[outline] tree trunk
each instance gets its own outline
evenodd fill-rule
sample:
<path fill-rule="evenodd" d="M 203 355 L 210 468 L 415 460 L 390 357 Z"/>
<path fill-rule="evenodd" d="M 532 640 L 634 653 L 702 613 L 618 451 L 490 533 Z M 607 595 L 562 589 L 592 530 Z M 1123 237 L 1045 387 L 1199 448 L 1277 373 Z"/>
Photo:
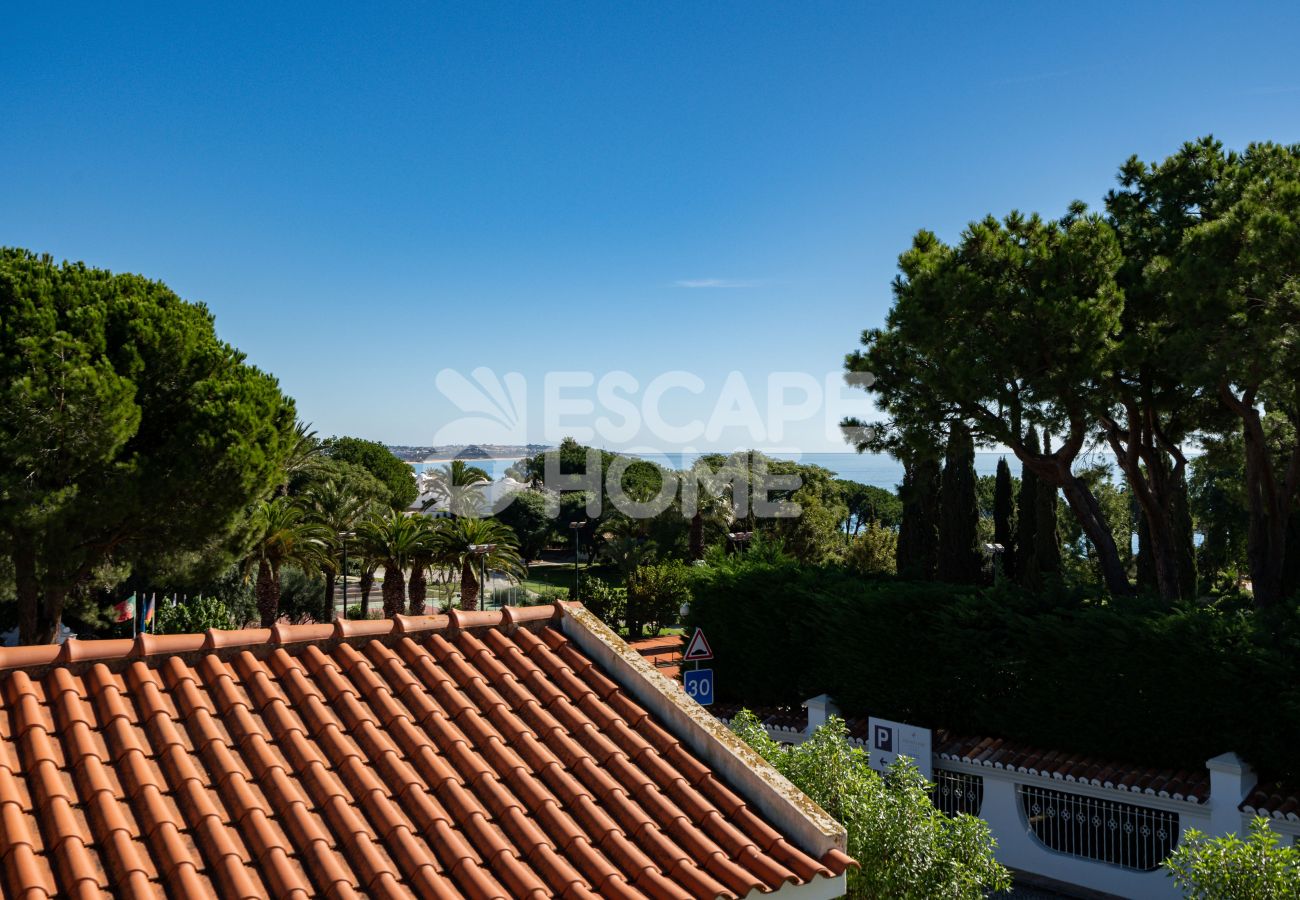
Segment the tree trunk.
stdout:
<path fill-rule="evenodd" d="M 319 620 L 324 623 L 329 623 L 333 621 L 335 617 L 335 602 L 336 575 L 333 571 L 329 570 L 324 572 L 325 578 L 325 589 L 323 611 L 323 617 Z"/>
<path fill-rule="evenodd" d="M 479 591 L 479 585 L 474 570 L 472 558 L 467 557 L 462 561 L 461 580 L 461 609 L 469 611 L 476 610 Z"/>
<path fill-rule="evenodd" d="M 409 614 L 414 616 L 425 614 L 427 591 L 427 577 L 425 567 L 416 563 L 412 568 L 409 578 L 408 592 Z"/>
<path fill-rule="evenodd" d="M 375 577 L 376 567 L 372 565 L 366 565 L 363 569 L 359 579 L 360 601 L 360 618 L 364 619 L 368 618 L 370 594 L 373 588 Z"/>
<path fill-rule="evenodd" d="M 1300 477 L 1300 445 L 1291 448 L 1286 471 L 1280 482 L 1274 470 L 1261 417 L 1252 390 L 1239 399 L 1227 385 L 1221 385 L 1221 398 L 1226 406 L 1241 418 L 1243 425 L 1246 484 L 1249 511 L 1248 558 L 1254 601 L 1257 609 L 1274 608 L 1285 598 L 1284 583 L 1286 568 L 1287 533 L 1290 511 Z"/>
<path fill-rule="evenodd" d="M 260 623 L 262 627 L 267 628 L 274 626 L 278 612 L 280 590 L 279 577 L 279 566 L 270 564 L 266 559 L 260 559 L 259 563 L 255 591 L 260 617 Z"/>
<path fill-rule="evenodd" d="M 697 509 L 690 520 L 689 535 L 689 555 L 692 560 L 701 560 L 704 556 L 703 523 L 702 513 Z"/>
<path fill-rule="evenodd" d="M 1070 475 L 1066 485 L 1061 488 L 1067 502 L 1096 551 L 1098 562 L 1104 582 L 1109 592 L 1117 596 L 1131 595 L 1133 590 L 1120 559 L 1112 534 L 1098 503 L 1082 479 Z"/>
<path fill-rule="evenodd" d="M 383 616 L 387 619 L 392 619 L 397 615 L 403 613 L 406 605 L 405 577 L 399 565 L 394 560 L 390 560 L 385 563 L 385 570 L 382 589 L 383 607 Z"/>
<path fill-rule="evenodd" d="M 974 465 L 974 446 L 968 430 L 959 423 L 954 423 L 951 429 L 941 481 L 939 500 L 938 554 L 936 571 L 938 580 L 949 583 L 975 585 L 982 581 L 983 571 L 982 558 L 976 546 L 979 518 Z"/>
<path fill-rule="evenodd" d="M 12 558 L 15 570 L 15 589 L 18 602 L 20 644 L 48 644 L 54 641 L 58 633 L 67 590 L 47 582 L 43 586 L 37 570 L 36 552 L 29 539 L 21 535 L 13 535 Z"/>

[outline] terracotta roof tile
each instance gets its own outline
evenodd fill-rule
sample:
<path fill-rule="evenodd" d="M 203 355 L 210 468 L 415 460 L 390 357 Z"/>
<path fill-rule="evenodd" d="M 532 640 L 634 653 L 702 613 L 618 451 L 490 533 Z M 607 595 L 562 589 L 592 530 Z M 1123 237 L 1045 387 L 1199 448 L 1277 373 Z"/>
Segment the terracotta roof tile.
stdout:
<path fill-rule="evenodd" d="M 32 897 L 178 894 L 248 898 L 269 896 L 662 897 L 738 896 L 841 873 L 852 861 L 837 850 L 814 860 L 783 836 L 552 624 L 557 608 L 538 608 L 207 633 L 0 650 L 0 871 L 5 895 Z"/>

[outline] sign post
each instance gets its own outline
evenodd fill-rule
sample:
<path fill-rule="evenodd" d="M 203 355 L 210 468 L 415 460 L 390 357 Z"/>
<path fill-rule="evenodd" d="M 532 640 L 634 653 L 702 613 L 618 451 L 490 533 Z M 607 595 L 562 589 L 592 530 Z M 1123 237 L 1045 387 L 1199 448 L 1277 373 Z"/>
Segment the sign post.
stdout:
<path fill-rule="evenodd" d="M 888 720 L 869 717 L 869 766 L 882 773 L 900 756 L 906 756 L 912 759 L 923 776 L 928 780 L 932 780 L 932 734 L 930 730 Z"/>
<path fill-rule="evenodd" d="M 713 659 L 713 652 L 702 630 L 697 626 L 683 655 L 683 661 L 692 662 L 692 669 L 683 671 L 683 687 L 688 695 L 704 706 L 711 705 L 714 697 L 713 669 L 700 669 L 698 662 Z"/>

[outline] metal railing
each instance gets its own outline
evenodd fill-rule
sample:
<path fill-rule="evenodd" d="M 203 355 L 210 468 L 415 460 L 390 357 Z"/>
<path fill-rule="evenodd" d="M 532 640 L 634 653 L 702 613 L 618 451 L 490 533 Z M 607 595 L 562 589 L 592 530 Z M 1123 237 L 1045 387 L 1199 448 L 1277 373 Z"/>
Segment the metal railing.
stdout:
<path fill-rule="evenodd" d="M 1088 796 L 1018 784 L 1017 790 L 1030 831 L 1041 844 L 1051 850 L 1072 856 L 1106 863 L 1136 871 L 1154 871 L 1170 855 L 1180 838 L 1179 817 L 1177 813 Z"/>
<path fill-rule="evenodd" d="M 931 792 L 931 800 L 937 809 L 949 816 L 955 816 L 960 814 L 979 815 L 982 807 L 983 791 L 983 780 L 981 776 L 935 768 L 933 772 L 933 786 Z"/>

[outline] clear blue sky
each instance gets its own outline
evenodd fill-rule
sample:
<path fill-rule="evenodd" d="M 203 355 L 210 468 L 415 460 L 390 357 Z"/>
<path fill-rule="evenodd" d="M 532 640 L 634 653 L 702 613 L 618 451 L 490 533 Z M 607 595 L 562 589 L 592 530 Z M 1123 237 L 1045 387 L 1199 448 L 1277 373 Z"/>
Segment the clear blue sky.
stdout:
<path fill-rule="evenodd" d="M 434 385 L 440 369 L 522 372 L 529 390 L 529 437 L 542 438 L 537 403 L 548 370 L 628 371 L 643 387 L 662 371 L 691 370 L 708 385 L 700 398 L 679 391 L 667 406 L 678 419 L 707 415 L 731 370 L 760 390 L 770 371 L 833 372 L 861 329 L 882 321 L 897 255 L 921 226 L 953 238 L 970 219 L 1015 208 L 1058 214 L 1075 197 L 1097 205 L 1127 154 L 1157 157 L 1208 131 L 1236 147 L 1256 138 L 1300 142 L 1299 4 L 1020 4 L 1001 7 L 790 3 L 480 3 L 352 8 L 341 4 L 161 5 L 152 10 L 19 4 L 6 11 L 0 82 L 5 124 L 0 131 L 0 242 L 159 278 L 215 311 L 219 333 L 276 376 L 319 431 L 422 444 L 459 414 Z M 782 443 L 807 450 L 840 449 L 816 419 L 787 429 Z M 752 443 L 741 434 L 694 446 Z"/>

